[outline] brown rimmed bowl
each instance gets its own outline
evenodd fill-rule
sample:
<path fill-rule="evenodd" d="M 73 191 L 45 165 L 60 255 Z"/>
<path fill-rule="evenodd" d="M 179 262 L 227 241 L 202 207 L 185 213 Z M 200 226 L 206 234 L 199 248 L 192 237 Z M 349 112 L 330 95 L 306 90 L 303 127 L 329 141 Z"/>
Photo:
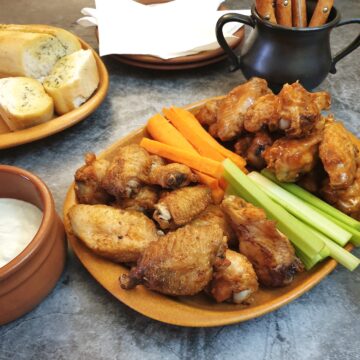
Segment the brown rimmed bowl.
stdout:
<path fill-rule="evenodd" d="M 33 204 L 43 211 L 43 218 L 39 230 L 28 246 L 15 258 L 0 269 L 0 325 L 10 322 L 30 311 L 44 299 L 54 287 L 64 268 L 66 256 L 66 246 L 64 228 L 62 223 L 55 210 L 54 200 L 47 186 L 36 176 L 25 170 L 12 166 L 0 165 L 0 198 L 12 198 L 22 200 Z"/>

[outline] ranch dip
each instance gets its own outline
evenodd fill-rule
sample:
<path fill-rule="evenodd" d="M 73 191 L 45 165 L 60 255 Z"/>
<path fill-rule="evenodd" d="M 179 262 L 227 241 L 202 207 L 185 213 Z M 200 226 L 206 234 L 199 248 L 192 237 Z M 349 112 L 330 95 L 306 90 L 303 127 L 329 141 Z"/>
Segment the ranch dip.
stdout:
<path fill-rule="evenodd" d="M 0 198 L 0 267 L 4 266 L 22 252 L 35 236 L 40 226 L 43 215 L 42 211 L 32 204 L 21 200 L 6 198 Z"/>

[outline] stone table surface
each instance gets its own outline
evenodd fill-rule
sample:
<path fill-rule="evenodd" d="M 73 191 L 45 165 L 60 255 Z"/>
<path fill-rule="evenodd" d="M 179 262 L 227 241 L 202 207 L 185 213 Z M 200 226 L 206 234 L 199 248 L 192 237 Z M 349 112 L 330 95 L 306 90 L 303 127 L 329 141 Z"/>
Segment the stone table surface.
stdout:
<path fill-rule="evenodd" d="M 312 290 L 290 304 L 272 313 L 248 322 L 231 326 L 194 329 L 166 325 L 142 316 L 113 298 L 92 278 L 70 251 L 66 269 L 54 290 L 36 309 L 14 322 L 0 328 L 0 359 L 176 359 L 221 359 L 230 358 L 256 360 L 260 359 L 293 360 L 360 359 L 360 268 L 351 274 L 341 266 Z M 36 173 L 45 181 L 53 193 L 59 214 L 68 187 L 72 180 L 74 171 L 81 165 L 85 151 L 100 151 L 143 123 L 154 113 L 171 104 L 184 105 L 204 98 L 223 94 L 244 80 L 240 72 L 229 73 L 226 62 L 200 69 L 170 73 L 137 69 L 118 63 L 107 57 L 105 61 L 110 74 L 110 88 L 107 98 L 97 111 L 76 126 L 43 140 L 0 152 L 0 163 L 19 166 Z M 75 23 L 82 7 L 94 5 L 92 0 L 65 0 L 59 1 L 37 0 L 0 0 L 0 23 L 45 23 L 69 29 L 96 47 L 93 29 L 84 29 Z M 332 110 L 338 119 L 342 119 L 350 130 L 360 135 L 360 67 L 358 50 L 338 64 L 338 73 L 327 78 L 320 88 L 330 91 L 333 98 Z M 337 51 L 357 35 L 359 29 L 354 26 L 334 30 L 332 37 L 333 51 Z M 356 0 L 336 1 L 345 18 L 360 17 L 360 2 Z M 229 1 L 228 5 L 237 8 L 247 8 L 251 1 Z"/>

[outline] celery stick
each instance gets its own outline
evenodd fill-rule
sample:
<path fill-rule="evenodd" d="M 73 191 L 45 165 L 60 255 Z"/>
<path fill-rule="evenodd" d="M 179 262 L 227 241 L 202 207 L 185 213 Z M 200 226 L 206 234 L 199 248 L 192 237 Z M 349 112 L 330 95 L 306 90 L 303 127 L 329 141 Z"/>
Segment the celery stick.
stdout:
<path fill-rule="evenodd" d="M 252 203 L 257 206 L 263 208 L 270 219 L 277 221 L 277 226 L 281 232 L 285 234 L 293 244 L 305 254 L 308 258 L 312 259 L 319 254 L 322 256 L 326 256 L 329 254 L 329 250 L 321 239 L 308 230 L 307 226 L 306 226 L 282 207 L 270 199 L 257 185 L 257 184 L 248 177 L 230 160 L 227 159 L 223 161 L 224 170 L 224 177 L 237 192 L 242 197 L 247 201 Z"/>
<path fill-rule="evenodd" d="M 304 254 L 301 250 L 297 249 L 296 248 L 296 253 L 304 265 L 306 270 L 310 270 L 312 268 L 318 263 L 323 260 L 326 258 L 319 255 L 311 259 Z"/>
<path fill-rule="evenodd" d="M 279 182 L 275 176 L 268 170 L 262 170 L 261 172 L 264 176 L 273 181 L 277 183 L 277 184 L 293 194 L 319 209 L 351 227 L 355 227 L 356 229 L 360 230 L 360 222 L 354 219 L 335 208 L 327 203 L 296 184 Z"/>
<path fill-rule="evenodd" d="M 253 172 L 247 175 L 257 183 L 268 196 L 276 202 L 283 206 L 287 210 L 295 216 L 316 229 L 336 242 L 340 245 L 343 246 L 349 241 L 352 236 L 352 234 L 336 224 L 311 207 L 304 201 L 281 187 L 274 182 L 257 172 Z"/>
<path fill-rule="evenodd" d="M 335 243 L 325 236 L 316 230 L 312 228 L 309 228 L 310 231 L 321 238 L 329 249 L 330 251 L 330 256 L 339 263 L 341 264 L 349 270 L 351 271 L 355 270 L 360 263 L 360 259 L 359 259 L 351 253 Z"/>
<path fill-rule="evenodd" d="M 357 230 L 353 227 L 349 226 L 349 225 L 344 223 L 319 209 L 314 206 L 310 204 L 308 205 L 315 209 L 324 216 L 326 217 L 352 234 L 352 236 L 350 240 L 351 243 L 356 246 L 360 246 L 360 231 Z"/>

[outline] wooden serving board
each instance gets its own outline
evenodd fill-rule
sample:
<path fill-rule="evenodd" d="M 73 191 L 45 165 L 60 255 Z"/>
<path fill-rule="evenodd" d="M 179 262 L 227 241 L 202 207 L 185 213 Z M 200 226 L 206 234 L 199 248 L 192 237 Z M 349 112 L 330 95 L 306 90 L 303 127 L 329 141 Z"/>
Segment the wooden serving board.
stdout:
<path fill-rule="evenodd" d="M 71 234 L 71 229 L 67 215 L 68 211 L 76 202 L 73 183 L 68 190 L 63 209 L 64 222 L 68 240 L 74 252 L 85 267 L 94 278 L 117 299 L 131 308 L 144 315 L 162 322 L 179 326 L 198 327 L 207 327 L 233 324 L 255 318 L 275 310 L 294 300 L 311 289 L 336 268 L 337 262 L 331 259 L 326 260 L 309 271 L 296 275 L 295 280 L 289 286 L 274 289 L 262 288 L 254 295 L 254 302 L 250 305 L 218 304 L 204 294 L 188 297 L 170 297 L 148 290 L 143 285 L 131 290 L 121 290 L 118 279 L 121 274 L 128 272 L 128 268 L 100 257 L 91 252 L 81 241 Z M 142 138 L 148 136 L 145 128 L 139 128 L 112 145 L 97 157 L 111 160 L 123 146 L 134 143 L 139 143 Z M 214 99 L 212 98 L 186 107 L 187 110 L 193 111 L 207 101 Z M 351 250 L 353 245 L 348 245 L 346 249 Z"/>

